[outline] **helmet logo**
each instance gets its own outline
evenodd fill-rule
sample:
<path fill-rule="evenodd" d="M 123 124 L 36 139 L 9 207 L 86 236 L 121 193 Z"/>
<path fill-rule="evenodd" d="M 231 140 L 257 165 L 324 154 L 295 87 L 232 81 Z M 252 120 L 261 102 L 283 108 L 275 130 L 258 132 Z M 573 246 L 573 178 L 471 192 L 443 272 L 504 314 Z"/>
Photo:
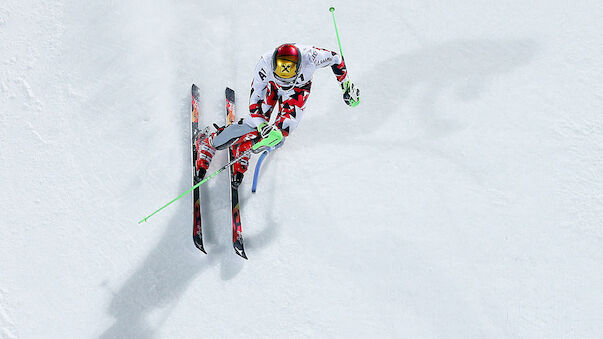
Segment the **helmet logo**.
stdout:
<path fill-rule="evenodd" d="M 284 59 L 277 59 L 276 64 L 276 68 L 275 72 L 279 77 L 287 79 L 295 77 L 295 76 L 297 72 L 297 67 L 296 63 L 290 60 Z"/>
<path fill-rule="evenodd" d="M 301 54 L 299 49 L 294 44 L 283 44 L 276 48 L 272 56 L 272 66 L 275 77 L 280 80 L 286 82 L 294 82 L 300 70 L 299 69 L 301 65 Z"/>

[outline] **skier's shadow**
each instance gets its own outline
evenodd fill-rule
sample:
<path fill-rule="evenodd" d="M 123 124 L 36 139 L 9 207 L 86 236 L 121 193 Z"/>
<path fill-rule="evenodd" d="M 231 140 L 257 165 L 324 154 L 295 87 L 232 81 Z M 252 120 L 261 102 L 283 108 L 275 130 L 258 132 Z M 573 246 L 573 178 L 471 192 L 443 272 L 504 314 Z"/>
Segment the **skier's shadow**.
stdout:
<path fill-rule="evenodd" d="M 250 261 L 253 261 L 253 256 L 259 254 L 259 250 L 269 246 L 278 237 L 279 225 L 274 216 L 274 210 L 275 188 L 278 184 L 277 178 L 272 177 L 268 180 L 264 180 L 256 194 L 251 193 L 251 184 L 257 156 L 250 161 L 249 168 L 242 184 L 239 189 L 239 199 L 243 228 L 245 248 Z M 212 194 L 210 199 L 203 200 L 202 205 L 205 216 L 205 232 L 204 237 L 211 246 L 210 256 L 216 254 L 220 257 L 220 275 L 223 280 L 229 280 L 233 278 L 243 269 L 247 262 L 235 254 L 232 245 L 232 228 L 223 226 L 232 225 L 230 210 L 230 198 L 228 190 L 229 184 L 228 175 L 225 175 L 215 181 L 217 189 L 209 189 L 214 193 L 219 192 L 219 194 Z M 262 167 L 261 173 L 270 173 L 273 168 L 272 163 L 277 152 L 273 151 L 266 159 Z M 225 154 L 223 161 L 218 153 L 213 161 L 220 163 L 226 161 Z M 252 215 L 251 211 L 262 211 Z"/>
<path fill-rule="evenodd" d="M 167 226 L 157 245 L 113 296 L 107 312 L 115 318 L 113 325 L 102 334 L 100 338 L 150 338 L 154 336 L 155 328 L 159 328 L 185 291 L 188 285 L 215 260 L 210 257 L 206 257 L 195 249 L 192 243 L 189 223 L 190 209 L 186 208 L 189 204 L 181 203 L 174 206 L 176 216 Z M 158 309 L 162 313 L 158 321 L 151 326 L 147 321 L 150 314 Z M 151 237 L 153 233 L 140 232 Z"/>
<path fill-rule="evenodd" d="M 283 153 L 279 150 L 271 151 L 262 164 L 259 174 L 258 188 L 257 193 L 253 194 L 248 190 L 244 191 L 242 195 L 243 201 L 246 205 L 249 199 L 261 199 L 262 203 L 260 208 L 255 209 L 263 211 L 262 218 L 253 221 L 255 226 L 260 224 L 264 225 L 262 229 L 254 232 L 249 231 L 246 240 L 246 248 L 255 252 L 259 249 L 268 247 L 278 237 L 280 229 L 280 224 L 275 217 L 275 202 L 280 176 L 274 175 L 278 170 L 278 156 Z M 248 172 L 248 180 L 251 181 L 252 170 L 254 171 L 255 162 L 250 164 Z M 266 178 L 262 179 L 263 175 Z"/>
<path fill-rule="evenodd" d="M 358 107 L 364 107 L 369 114 L 362 115 L 350 114 L 346 122 L 355 130 L 366 130 L 366 123 L 391 123 L 393 127 L 406 121 L 409 116 L 415 119 L 423 130 L 423 135 L 430 137 L 441 137 L 465 128 L 444 109 L 435 106 L 447 91 L 451 91 L 460 103 L 477 99 L 492 82 L 502 75 L 530 62 L 536 53 L 536 43 L 531 39 L 501 40 L 475 39 L 477 40 L 456 40 L 398 55 L 379 63 L 361 76 L 363 103 Z M 384 82 L 390 82 L 389 91 L 381 91 Z M 495 112 L 484 112 L 484 114 L 492 114 Z M 394 144 L 391 139 L 388 144 Z M 400 135 L 401 140 L 405 135 Z"/>
<path fill-rule="evenodd" d="M 344 133 L 334 142 L 343 146 L 356 145 L 366 145 L 369 139 L 371 145 L 385 151 L 409 149 L 416 150 L 446 160 L 476 180 L 480 180 L 468 164 L 454 155 L 442 151 L 434 146 L 444 138 L 468 128 L 467 120 L 458 115 L 458 109 L 454 109 L 452 114 L 437 104 L 451 96 L 460 104 L 479 98 L 496 79 L 530 62 L 536 54 L 537 46 L 535 41 L 528 39 L 505 40 L 477 39 L 473 40 L 456 40 L 423 48 L 386 59 L 357 77 L 362 96 L 362 103 L 342 121 L 340 130 L 363 131 L 363 133 Z M 317 134 L 316 143 L 326 142 L 333 143 L 328 125 L 315 120 L 307 122 L 317 130 L 325 130 Z M 332 102 L 330 110 L 341 110 L 340 102 Z M 382 91 L 384 82 L 390 84 L 387 91 Z M 484 115 L 506 112 L 484 111 Z M 387 129 L 387 138 L 378 135 Z M 412 125 L 412 131 L 408 130 L 408 124 Z M 366 128 L 375 125 L 379 128 Z"/>
<path fill-rule="evenodd" d="M 151 338 L 187 290 L 188 286 L 208 268 L 220 267 L 220 279 L 227 280 L 235 278 L 248 262 L 237 256 L 232 248 L 230 233 L 231 228 L 225 226 L 230 224 L 230 204 L 228 196 L 228 176 L 224 174 L 214 179 L 213 187 L 201 186 L 204 240 L 208 254 L 204 254 L 194 247 L 192 239 L 192 199 L 190 195 L 169 207 L 175 215 L 160 236 L 153 232 L 145 232 L 145 224 L 134 226 L 139 228 L 139 236 L 159 238 L 158 244 L 153 248 L 145 259 L 116 292 L 111 292 L 113 296 L 107 311 L 116 321 L 99 338 Z M 183 191 L 191 186 L 191 172 L 185 171 L 179 185 Z M 253 236 L 249 236 L 249 249 L 257 249 L 266 245 L 269 241 L 255 241 Z M 190 111 L 190 101 L 183 102 L 182 112 Z M 187 159 L 184 168 L 189 168 L 190 157 L 183 156 Z M 220 162 L 225 155 L 216 155 L 216 161 Z M 269 230 L 258 236 L 266 236 L 271 239 Z M 182 138 L 187 145 L 184 149 L 188 149 L 188 138 Z M 148 318 L 153 315 L 153 324 L 149 323 Z M 188 135 L 188 129 L 182 133 Z M 203 289 L 197 289 L 201 294 Z M 182 122 L 188 126 L 189 122 Z M 210 192 L 217 194 L 210 196 Z"/>

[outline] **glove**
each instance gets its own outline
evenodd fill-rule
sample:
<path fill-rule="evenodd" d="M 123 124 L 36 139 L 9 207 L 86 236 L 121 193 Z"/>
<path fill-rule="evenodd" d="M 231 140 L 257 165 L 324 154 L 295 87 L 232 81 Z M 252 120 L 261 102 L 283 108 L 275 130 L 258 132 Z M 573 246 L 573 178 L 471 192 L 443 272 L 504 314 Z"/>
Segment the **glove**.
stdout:
<path fill-rule="evenodd" d="M 258 153 L 268 148 L 272 147 L 276 147 L 283 142 L 284 137 L 281 131 L 273 126 L 266 123 L 261 123 L 257 128 L 258 131 L 262 138 L 260 141 L 253 145 L 252 150 L 253 153 Z"/>
<path fill-rule="evenodd" d="M 360 97 L 359 98 L 360 93 L 359 89 L 355 87 L 355 85 L 349 80 L 347 80 L 343 82 L 342 81 L 341 85 L 343 92 L 343 99 L 345 103 L 352 107 L 356 107 L 359 103 Z"/>
<path fill-rule="evenodd" d="M 268 137 L 273 129 L 274 129 L 274 126 L 269 124 L 265 122 L 262 122 L 257 128 L 258 131 L 261 137 L 264 139 Z"/>

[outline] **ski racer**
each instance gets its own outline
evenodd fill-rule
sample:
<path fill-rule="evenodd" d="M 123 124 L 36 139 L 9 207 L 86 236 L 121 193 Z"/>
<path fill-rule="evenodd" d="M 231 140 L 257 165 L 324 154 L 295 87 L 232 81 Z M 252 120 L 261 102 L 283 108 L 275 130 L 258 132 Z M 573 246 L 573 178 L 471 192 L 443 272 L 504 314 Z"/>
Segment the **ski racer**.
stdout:
<path fill-rule="evenodd" d="M 215 152 L 233 146 L 234 157 L 237 157 L 264 138 L 276 139 L 281 145 L 284 140 L 297 126 L 303 115 L 311 89 L 313 72 L 318 68 L 331 67 L 342 89 L 344 102 L 353 107 L 359 104 L 359 91 L 349 79 L 343 57 L 336 53 L 322 48 L 286 43 L 263 55 L 256 66 L 252 83 L 249 104 L 249 115 L 239 121 L 224 127 L 213 124 L 217 130 L 202 140 L 196 139 L 198 159 L 196 165 L 196 176 L 200 180 L 205 176 Z M 237 189 L 247 168 L 249 157 L 244 157 L 233 165 L 234 173 L 232 184 Z"/>

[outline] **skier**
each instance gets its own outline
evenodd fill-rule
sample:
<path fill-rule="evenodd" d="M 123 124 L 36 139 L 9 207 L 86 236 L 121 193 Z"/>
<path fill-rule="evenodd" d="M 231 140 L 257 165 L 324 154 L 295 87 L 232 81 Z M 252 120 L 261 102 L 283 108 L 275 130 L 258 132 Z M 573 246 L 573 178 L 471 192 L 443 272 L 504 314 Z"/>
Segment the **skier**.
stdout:
<path fill-rule="evenodd" d="M 239 121 L 226 127 L 213 124 L 217 130 L 202 140 L 196 139 L 198 159 L 196 165 L 196 176 L 200 180 L 204 177 L 216 150 L 223 150 L 233 145 L 234 157 L 238 157 L 263 138 L 280 139 L 279 146 L 297 126 L 303 115 L 311 88 L 313 74 L 316 69 L 331 66 L 332 70 L 341 86 L 345 103 L 353 107 L 359 104 L 359 91 L 349 79 L 343 57 L 336 53 L 325 49 L 286 43 L 279 46 L 273 51 L 268 52 L 261 57 L 255 69 L 249 102 L 249 115 Z M 233 165 L 234 173 L 233 187 L 238 189 L 247 168 L 249 157 L 245 157 Z M 273 111 L 278 104 L 276 116 L 272 116 Z"/>

